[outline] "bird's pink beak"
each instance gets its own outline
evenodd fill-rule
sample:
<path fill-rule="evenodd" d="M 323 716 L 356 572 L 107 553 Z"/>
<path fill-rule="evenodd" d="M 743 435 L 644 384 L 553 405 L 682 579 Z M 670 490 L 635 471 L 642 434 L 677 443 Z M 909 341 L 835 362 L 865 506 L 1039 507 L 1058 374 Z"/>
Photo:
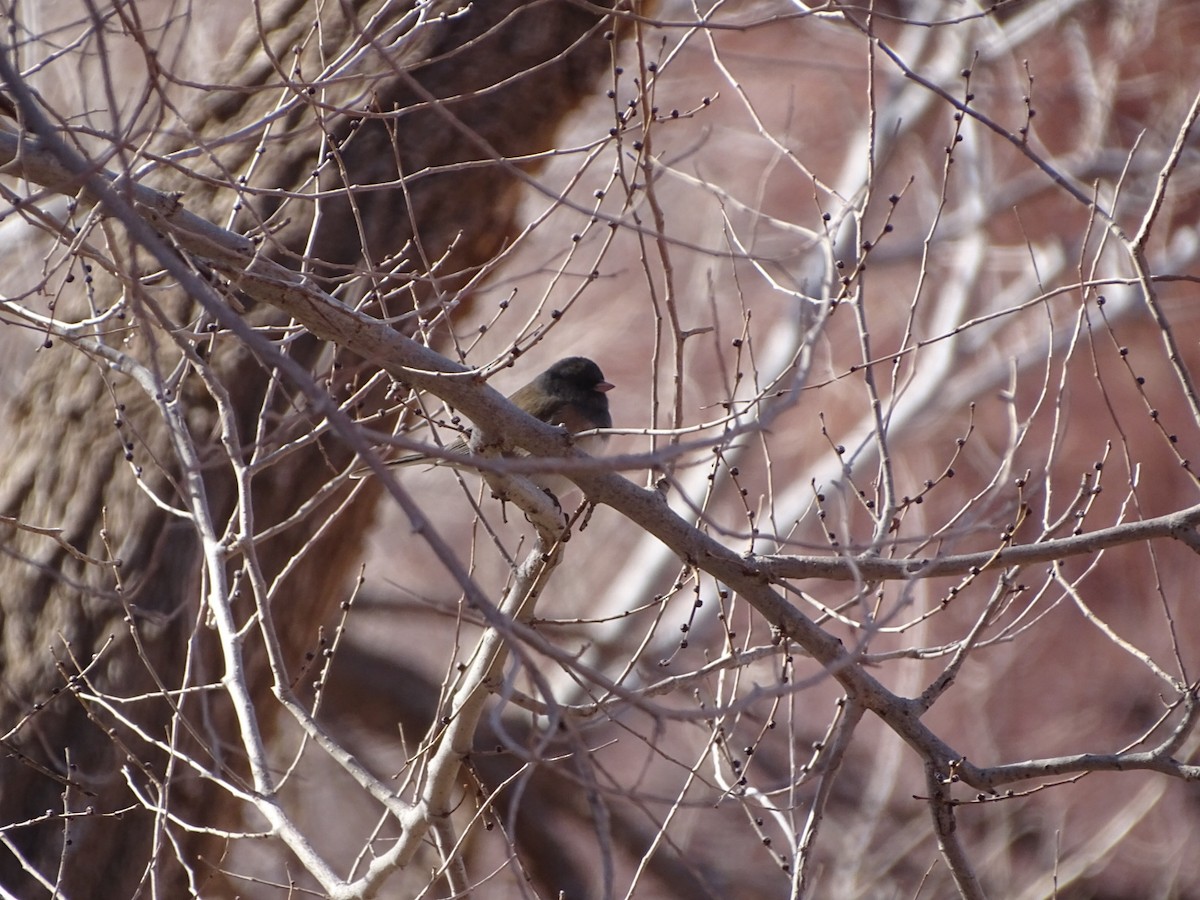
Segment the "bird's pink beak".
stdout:
<path fill-rule="evenodd" d="M 611 390 L 616 386 L 611 383 L 605 381 L 601 381 L 595 386 L 595 390 L 604 393 Z"/>

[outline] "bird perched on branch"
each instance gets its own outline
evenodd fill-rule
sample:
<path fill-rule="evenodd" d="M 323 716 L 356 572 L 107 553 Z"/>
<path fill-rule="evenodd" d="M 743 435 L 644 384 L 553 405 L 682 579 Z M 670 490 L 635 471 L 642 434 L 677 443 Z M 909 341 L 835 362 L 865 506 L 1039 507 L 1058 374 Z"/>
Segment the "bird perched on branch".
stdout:
<path fill-rule="evenodd" d="M 603 373 L 594 361 L 583 357 L 568 357 L 555 363 L 530 382 L 509 396 L 510 402 L 541 421 L 566 428 L 572 434 L 611 427 L 612 423 L 607 392 L 615 386 L 604 379 Z M 555 493 L 564 493 L 574 485 L 565 477 L 551 473 L 535 474 L 529 476 L 534 483 Z M 388 461 L 388 466 L 405 466 L 423 463 L 431 465 L 458 465 L 453 459 L 416 454 L 411 454 Z M 602 446 L 607 439 L 607 435 L 588 435 L 576 444 L 589 453 Z M 470 449 L 465 435 L 444 448 L 448 454 L 467 454 Z"/>

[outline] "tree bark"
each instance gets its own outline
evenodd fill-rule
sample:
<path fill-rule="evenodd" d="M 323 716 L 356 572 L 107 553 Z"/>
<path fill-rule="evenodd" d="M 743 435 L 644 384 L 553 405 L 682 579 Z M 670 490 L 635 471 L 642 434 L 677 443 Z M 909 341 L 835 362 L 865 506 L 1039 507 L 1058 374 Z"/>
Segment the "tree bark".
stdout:
<path fill-rule="evenodd" d="M 0 513 L 27 525 L 60 528 L 62 540 L 0 522 L 0 614 L 3 624 L 0 707 L 5 756 L 0 762 L 0 815 L 5 823 L 43 820 L 9 832 L 15 852 L 0 851 L 0 884 L 20 897 L 38 894 L 33 868 L 74 898 L 148 895 L 152 874 L 160 896 L 184 896 L 189 884 L 145 798 L 155 796 L 188 822 L 237 828 L 244 810 L 235 799 L 175 764 L 147 741 L 173 741 L 237 778 L 246 768 L 229 738 L 232 713 L 218 692 L 168 697 L 165 691 L 221 682 L 222 662 L 202 610 L 201 549 L 192 525 L 151 502 L 135 476 L 174 504 L 178 469 L 163 422 L 151 401 L 125 378 L 63 343 L 40 352 L 16 401 L 5 411 L 8 457 L 0 475 Z M 417 64 L 395 69 L 382 49 L 368 50 L 357 81 L 318 88 L 272 129 L 260 155 L 255 137 L 222 145 L 221 139 L 268 116 L 287 77 L 299 97 L 326 60 L 356 40 L 372 12 L 365 3 L 330 4 L 315 47 L 309 4 L 289 0 L 272 4 L 263 16 L 264 35 L 253 33 L 229 54 L 227 80 L 237 88 L 210 94 L 194 112 L 192 141 L 213 150 L 192 168 L 162 169 L 153 186 L 180 192 L 189 210 L 225 222 L 235 195 L 229 177 L 252 171 L 249 185 L 300 190 L 326 151 L 338 155 L 322 176 L 322 187 L 359 186 L 323 203 L 314 229 L 312 203 L 251 195 L 238 217 L 242 228 L 265 227 L 267 253 L 288 265 L 315 257 L 322 278 L 350 280 L 350 293 L 360 299 L 407 281 L 410 302 L 433 305 L 496 255 L 513 233 L 520 182 L 513 167 L 501 162 L 445 169 L 454 164 L 546 150 L 564 117 L 586 96 L 611 53 L 602 18 L 567 2 L 473 4 L 432 29 Z M 297 669 L 344 592 L 372 516 L 375 493 L 367 490 L 340 515 L 335 532 L 311 545 L 278 595 L 280 636 L 288 662 Z M 255 515 L 259 528 L 284 520 L 348 458 L 344 450 L 328 442 L 310 447 L 255 477 Z M 234 398 L 243 445 L 251 445 L 272 372 L 240 347 L 219 347 L 210 360 Z M 269 580 L 311 539 L 323 516 L 312 517 L 258 548 Z M 341 392 L 368 373 L 350 359 L 331 370 L 328 350 L 312 338 L 292 353 Z M 278 414 L 265 440 L 280 445 L 310 423 L 285 389 L 267 405 Z M 230 467 L 213 463 L 203 477 L 221 528 L 235 507 L 236 491 Z M 214 410 L 197 384 L 180 387 L 192 436 L 198 440 L 215 433 Z M 214 875 L 196 859 L 220 860 L 221 841 L 173 830 L 185 857 L 203 879 Z M 144 337 L 152 309 L 135 316 L 128 351 L 144 361 L 165 352 Z M 178 293 L 158 300 L 170 322 L 191 324 L 197 312 L 188 297 Z M 271 680 L 261 648 L 246 648 L 258 700 L 268 700 Z M 370 268 L 394 253 L 405 258 L 404 278 L 370 276 Z M 97 303 L 114 303 L 121 283 L 96 276 Z M 125 723 L 86 695 L 139 699 L 116 706 Z M 196 732 L 171 739 L 176 705 Z M 246 315 L 258 324 L 273 322 L 271 310 L 250 307 Z M 419 278 L 438 259 L 440 279 Z"/>

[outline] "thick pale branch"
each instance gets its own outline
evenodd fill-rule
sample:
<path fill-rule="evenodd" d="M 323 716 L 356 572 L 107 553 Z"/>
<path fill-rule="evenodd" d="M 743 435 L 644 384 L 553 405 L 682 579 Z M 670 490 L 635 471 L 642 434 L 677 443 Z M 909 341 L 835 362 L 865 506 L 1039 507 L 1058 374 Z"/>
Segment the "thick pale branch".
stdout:
<path fill-rule="evenodd" d="M 990 551 L 925 558 L 886 559 L 872 556 L 843 557 L 791 556 L 761 557 L 758 562 L 764 572 L 777 579 L 795 579 L 816 578 L 839 581 L 884 581 L 975 574 L 986 570 L 1060 560 L 1071 556 L 1088 555 L 1116 546 L 1164 538 L 1178 539 L 1196 550 L 1200 517 L 1200 506 L 1194 506 L 1164 516 L 1119 524 L 1089 533 L 1023 545 L 1012 545 Z"/>
<path fill-rule="evenodd" d="M 943 859 L 949 867 L 961 897 L 965 900 L 982 900 L 985 894 L 959 837 L 955 806 L 950 797 L 949 786 L 935 766 L 926 764 L 926 773 L 930 810 L 933 818 L 934 830 Z"/>
<path fill-rule="evenodd" d="M 592 500 L 612 507 L 659 540 L 690 565 L 695 565 L 746 598 L 782 635 L 800 645 L 840 683 L 848 695 L 876 714 L 926 759 L 944 768 L 962 757 L 918 720 L 922 710 L 916 701 L 893 694 L 864 670 L 840 640 L 824 631 L 771 587 L 773 579 L 813 577 L 847 580 L 866 577 L 908 578 L 969 571 L 973 568 L 1042 561 L 1152 537 L 1191 538 L 1200 519 L 1200 506 L 1145 522 L 1129 523 L 1089 535 L 941 561 L 892 561 L 839 558 L 762 560 L 737 554 L 675 513 L 658 493 L 641 489 L 616 473 L 582 472 L 570 474 Z M 182 246 L 203 257 L 248 294 L 285 312 L 317 336 L 358 354 L 405 383 L 433 393 L 508 444 L 516 444 L 541 457 L 582 457 L 565 433 L 522 412 L 469 371 L 379 321 L 344 304 L 283 267 L 247 253 L 244 237 L 197 225 L 178 207 L 151 193 L 142 206 L 159 212 L 159 226 Z M 61 186 L 62 168 L 41 167 L 54 157 L 39 153 L 18 156 L 18 139 L 0 133 L 0 163 L 20 158 L 24 177 Z M 240 335 L 248 330 L 233 310 L 200 297 L 219 321 Z M 353 446 L 362 447 L 362 440 L 345 419 L 330 411 L 333 430 Z M 980 788 L 989 786 L 973 766 L 959 766 L 960 778 Z"/>

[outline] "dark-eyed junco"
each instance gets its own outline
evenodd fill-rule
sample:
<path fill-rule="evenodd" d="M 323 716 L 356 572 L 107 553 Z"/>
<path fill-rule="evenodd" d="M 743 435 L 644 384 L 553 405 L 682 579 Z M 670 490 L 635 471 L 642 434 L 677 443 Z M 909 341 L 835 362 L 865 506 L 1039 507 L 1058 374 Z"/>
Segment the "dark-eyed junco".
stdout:
<path fill-rule="evenodd" d="M 564 427 L 573 434 L 594 429 L 611 428 L 612 420 L 606 393 L 615 386 L 606 381 L 598 365 L 585 357 L 568 357 L 555 363 L 508 398 L 512 403 L 533 416 L 547 423 Z M 528 476 L 537 484 L 556 493 L 564 493 L 573 486 L 564 476 L 547 473 Z M 454 461 L 420 454 L 411 454 L 388 462 L 392 467 L 425 463 L 431 465 L 454 465 Z M 577 446 L 589 453 L 597 449 L 607 440 L 607 435 L 589 435 L 578 442 Z M 462 437 L 443 448 L 449 453 L 468 454 L 467 437 Z"/>

